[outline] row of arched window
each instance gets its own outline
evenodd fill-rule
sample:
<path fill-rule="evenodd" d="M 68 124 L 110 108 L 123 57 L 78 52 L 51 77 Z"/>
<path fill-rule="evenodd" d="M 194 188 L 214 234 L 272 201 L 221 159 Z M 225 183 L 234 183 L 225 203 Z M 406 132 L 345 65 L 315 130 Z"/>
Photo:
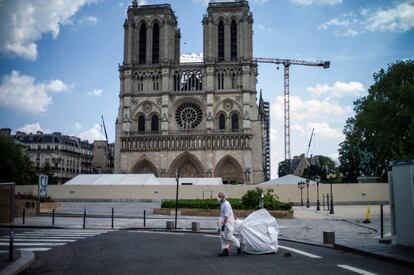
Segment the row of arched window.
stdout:
<path fill-rule="evenodd" d="M 146 64 L 147 62 L 146 57 L 147 47 L 149 46 L 147 42 L 147 26 L 145 22 L 143 22 L 140 27 L 139 34 L 139 47 L 138 51 L 139 55 L 139 61 L 138 59 L 139 64 Z M 154 64 L 158 64 L 160 59 L 160 28 L 158 23 L 155 23 L 152 28 L 152 63 Z"/>
<path fill-rule="evenodd" d="M 147 121 L 146 116 L 142 114 L 138 116 L 138 133 L 142 133 L 146 132 L 146 125 Z M 153 116 L 152 114 L 150 121 L 151 125 L 150 130 L 152 132 L 159 132 L 159 119 L 158 115 L 154 114 Z M 239 118 L 238 114 L 234 113 L 231 116 L 231 130 L 234 131 L 238 131 L 239 129 Z M 219 115 L 218 120 L 218 126 L 219 130 L 226 130 L 226 117 L 223 113 Z"/>
<path fill-rule="evenodd" d="M 239 118 L 238 114 L 234 113 L 231 116 L 231 130 L 234 131 L 238 131 L 239 129 Z M 226 128 L 226 117 L 223 113 L 219 115 L 218 122 L 218 126 L 219 130 L 225 130 Z"/>
<path fill-rule="evenodd" d="M 235 20 L 232 20 L 230 26 L 230 57 L 232 61 L 237 60 L 237 24 Z M 225 35 L 224 24 L 223 20 L 220 20 L 218 26 L 218 60 L 220 61 L 224 61 L 225 57 Z"/>
<path fill-rule="evenodd" d="M 159 119 L 158 115 L 154 114 L 155 115 L 152 115 L 150 120 L 151 126 L 150 128 L 151 132 L 159 132 Z M 146 120 L 147 122 L 145 115 L 142 114 L 138 116 L 138 132 L 140 133 L 144 133 L 146 130 Z"/>

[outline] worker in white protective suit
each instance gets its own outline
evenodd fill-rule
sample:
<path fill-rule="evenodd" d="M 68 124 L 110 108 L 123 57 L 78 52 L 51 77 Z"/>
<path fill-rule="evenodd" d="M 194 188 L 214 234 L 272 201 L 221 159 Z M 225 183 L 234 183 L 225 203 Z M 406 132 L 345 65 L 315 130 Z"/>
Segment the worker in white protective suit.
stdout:
<path fill-rule="evenodd" d="M 237 249 L 237 254 L 240 255 L 241 253 L 241 249 L 239 240 L 233 235 L 234 229 L 235 219 L 233 213 L 232 208 L 230 204 L 226 199 L 224 193 L 220 192 L 217 198 L 221 202 L 220 214 L 221 212 L 219 227 L 221 240 L 221 244 L 222 252 L 217 255 L 220 256 L 229 256 L 230 245 Z"/>

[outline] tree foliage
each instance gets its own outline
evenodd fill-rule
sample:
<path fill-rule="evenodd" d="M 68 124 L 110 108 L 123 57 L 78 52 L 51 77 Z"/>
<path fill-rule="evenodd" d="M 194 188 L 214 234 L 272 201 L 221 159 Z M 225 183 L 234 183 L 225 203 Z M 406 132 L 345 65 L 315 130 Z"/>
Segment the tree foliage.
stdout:
<path fill-rule="evenodd" d="M 289 160 L 286 160 L 279 162 L 278 167 L 278 177 L 281 177 L 290 174 L 290 164 Z"/>
<path fill-rule="evenodd" d="M 350 182 L 355 182 L 361 171 L 359 167 L 360 159 L 358 147 L 365 149 L 373 154 L 373 159 L 371 164 L 372 170 L 372 175 L 380 176 L 385 180 L 387 176 L 387 167 L 390 161 L 394 160 L 409 159 L 414 159 L 414 60 L 399 61 L 389 66 L 387 70 L 382 69 L 377 73 L 373 74 L 375 83 L 369 88 L 368 95 L 359 99 L 354 102 L 354 106 L 355 116 L 347 120 L 343 132 L 345 135 L 345 140 L 340 145 L 339 152 L 340 170 L 343 175 L 343 181 Z"/>
<path fill-rule="evenodd" d="M 15 143 L 12 138 L 8 137 L 0 136 L 0 182 L 14 182 L 18 185 L 29 184 L 37 184 L 37 179 L 36 170 L 32 163 L 27 155 L 22 152 L 22 146 Z"/>

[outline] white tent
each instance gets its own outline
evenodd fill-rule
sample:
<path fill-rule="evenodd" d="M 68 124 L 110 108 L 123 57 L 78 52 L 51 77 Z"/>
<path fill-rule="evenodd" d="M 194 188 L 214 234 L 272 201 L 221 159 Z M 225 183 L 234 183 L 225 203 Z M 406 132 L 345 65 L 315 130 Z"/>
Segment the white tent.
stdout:
<path fill-rule="evenodd" d="M 157 178 L 152 174 L 82 174 L 73 178 L 63 185 L 91 185 L 95 186 L 110 185 L 171 185 L 176 185 L 176 178 Z M 179 181 L 180 185 L 222 185 L 222 178 L 180 178 Z"/>
<path fill-rule="evenodd" d="M 264 182 L 259 185 L 287 185 L 291 184 L 296 185 L 301 181 L 306 182 L 306 178 L 303 178 L 292 174 L 288 174 L 288 175 L 265 182 Z M 310 179 L 310 184 L 316 184 L 316 182 L 311 180 Z"/>

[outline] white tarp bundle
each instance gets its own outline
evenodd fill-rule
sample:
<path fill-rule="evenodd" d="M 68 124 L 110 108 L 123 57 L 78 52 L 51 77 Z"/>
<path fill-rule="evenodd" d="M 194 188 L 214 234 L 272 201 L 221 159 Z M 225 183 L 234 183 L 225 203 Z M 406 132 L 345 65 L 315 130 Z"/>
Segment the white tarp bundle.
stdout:
<path fill-rule="evenodd" d="M 276 253 L 278 249 L 278 237 L 279 229 L 275 218 L 269 214 L 266 209 L 261 209 L 254 212 L 248 216 L 245 220 L 236 222 L 235 231 L 239 233 L 244 252 L 253 254 L 257 254 Z"/>

